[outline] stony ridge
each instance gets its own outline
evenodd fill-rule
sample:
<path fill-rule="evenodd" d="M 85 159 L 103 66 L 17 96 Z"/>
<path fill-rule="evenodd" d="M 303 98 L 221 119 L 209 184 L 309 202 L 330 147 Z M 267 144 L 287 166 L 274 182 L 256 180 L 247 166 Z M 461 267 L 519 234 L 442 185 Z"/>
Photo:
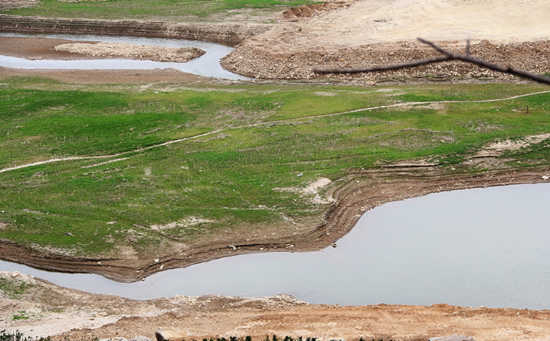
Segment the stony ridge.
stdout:
<path fill-rule="evenodd" d="M 312 71 L 316 68 L 322 69 L 341 68 L 362 68 L 397 64 L 434 57 L 440 57 L 441 55 L 425 45 L 414 42 L 381 43 L 364 45 L 358 48 L 344 48 L 336 50 L 322 49 L 275 51 L 262 48 L 256 45 L 245 42 L 230 54 L 222 59 L 222 66 L 230 71 L 252 78 L 279 79 L 298 79 L 325 78 L 327 75 L 317 75 Z M 494 44 L 485 40 L 471 46 L 472 56 L 502 65 L 508 65 L 521 69 L 540 74 L 550 72 L 550 40 L 531 42 Z M 395 71 L 379 72 L 367 74 L 337 76 L 332 74 L 328 76 L 349 78 L 358 77 L 372 77 L 378 80 L 389 78 L 399 78 L 430 77 L 448 80 L 454 77 L 479 78 L 485 77 L 508 78 L 513 77 L 461 62 L 454 61 Z M 440 45 L 458 53 L 464 53 L 465 42 L 439 42 Z"/>

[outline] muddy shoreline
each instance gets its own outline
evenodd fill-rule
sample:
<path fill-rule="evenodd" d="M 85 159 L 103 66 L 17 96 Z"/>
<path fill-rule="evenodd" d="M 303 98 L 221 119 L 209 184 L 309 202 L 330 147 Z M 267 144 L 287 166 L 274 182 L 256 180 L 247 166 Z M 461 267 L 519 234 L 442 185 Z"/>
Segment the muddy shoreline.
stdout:
<path fill-rule="evenodd" d="M 383 204 L 445 191 L 519 184 L 531 184 L 548 182 L 541 177 L 549 174 L 548 168 L 524 171 L 508 170 L 490 171 L 476 175 L 454 173 L 435 167 L 416 167 L 412 169 L 408 167 L 396 167 L 389 169 L 352 171 L 344 178 L 337 180 L 328 192 L 336 201 L 326 215 L 326 222 L 307 233 L 291 237 L 282 237 L 265 240 L 235 240 L 199 245 L 188 250 L 175 253 L 167 253 L 156 261 L 140 259 L 95 257 L 91 258 L 49 254 L 9 242 L 0 242 L 0 259 L 19 263 L 46 270 L 74 273 L 94 273 L 119 282 L 133 282 L 165 270 L 184 267 L 230 256 L 263 252 L 301 252 L 321 250 L 335 243 L 353 228 L 363 213 Z M 231 243 L 235 248 L 228 247 Z"/>
<path fill-rule="evenodd" d="M 182 338 L 199 340 L 212 337 L 251 336 L 254 341 L 265 340 L 266 335 L 316 337 L 323 340 L 338 339 L 357 341 L 360 337 L 366 340 L 427 340 L 431 337 L 456 334 L 472 336 L 476 340 L 514 340 L 518 339 L 547 340 L 549 332 L 547 327 L 550 311 L 503 308 L 461 307 L 444 304 L 425 306 L 384 304 L 360 306 L 314 305 L 283 295 L 259 298 L 245 298 L 209 295 L 197 297 L 179 296 L 143 301 L 137 301 L 110 295 L 99 295 L 60 287 L 49 282 L 19 273 L 0 271 L 0 279 L 14 283 L 27 283 L 31 285 L 28 292 L 16 299 L 0 298 L 0 329 L 11 331 L 19 330 L 27 336 L 51 336 L 52 340 L 75 340 L 108 339 L 116 336 L 130 339 L 139 334 L 154 340 L 157 329 L 170 330 Z M 30 318 L 11 321 L 11 317 L 26 311 Z"/>

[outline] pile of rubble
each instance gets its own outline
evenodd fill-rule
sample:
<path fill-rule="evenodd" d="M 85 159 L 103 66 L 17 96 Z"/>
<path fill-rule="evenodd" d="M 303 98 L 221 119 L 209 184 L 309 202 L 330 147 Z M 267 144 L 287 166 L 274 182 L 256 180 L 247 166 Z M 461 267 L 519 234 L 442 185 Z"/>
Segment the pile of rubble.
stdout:
<path fill-rule="evenodd" d="M 122 43 L 106 42 L 101 43 L 78 43 L 64 44 L 56 46 L 54 50 L 86 55 L 95 58 L 120 58 L 140 60 L 147 60 L 163 62 L 174 62 L 183 63 L 201 56 L 206 52 L 198 48 L 186 47 L 177 48 L 173 47 L 151 46 Z"/>
<path fill-rule="evenodd" d="M 291 50 L 281 51 L 264 49 L 257 45 L 245 42 L 222 60 L 222 66 L 232 72 L 253 78 L 276 79 L 306 79 L 332 77 L 372 77 L 379 80 L 389 78 L 403 79 L 427 76 L 447 80 L 454 78 L 511 78 L 512 76 L 481 68 L 468 63 L 453 61 L 399 70 L 353 75 L 317 75 L 312 71 L 315 69 L 354 68 L 366 68 L 378 66 L 392 65 L 443 56 L 424 44 L 413 42 L 381 43 L 364 45 L 357 48 L 345 48 L 337 49 L 314 48 L 307 50 Z M 471 45 L 471 53 L 475 57 L 501 65 L 511 66 L 535 73 L 543 74 L 550 72 L 550 41 L 494 44 L 486 40 Z M 464 55 L 465 42 L 438 42 L 439 46 Z"/>

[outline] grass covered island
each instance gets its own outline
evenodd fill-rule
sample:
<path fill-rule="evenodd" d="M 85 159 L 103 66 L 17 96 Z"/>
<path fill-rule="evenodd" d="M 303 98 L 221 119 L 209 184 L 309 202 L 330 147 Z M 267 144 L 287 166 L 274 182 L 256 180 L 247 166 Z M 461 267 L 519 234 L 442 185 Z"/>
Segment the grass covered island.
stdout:
<path fill-rule="evenodd" d="M 360 213 L 376 204 L 432 192 L 459 179 L 474 179 L 524 170 L 541 175 L 548 169 L 550 120 L 548 87 L 530 84 L 407 85 L 382 87 L 359 87 L 332 85 L 223 84 L 207 81 L 184 85 L 75 85 L 44 78 L 16 77 L 4 79 L 0 85 L 0 230 L 4 258 L 58 270 L 96 272 L 117 280 L 136 280 L 154 272 L 238 253 L 274 250 L 310 250 L 328 246 L 351 228 Z M 357 186 L 398 182 L 408 182 L 394 197 L 374 189 L 358 195 Z M 369 194 L 373 199 L 367 204 L 360 204 Z M 489 180 L 465 186 L 483 186 Z M 410 187 L 416 180 L 422 187 Z"/>

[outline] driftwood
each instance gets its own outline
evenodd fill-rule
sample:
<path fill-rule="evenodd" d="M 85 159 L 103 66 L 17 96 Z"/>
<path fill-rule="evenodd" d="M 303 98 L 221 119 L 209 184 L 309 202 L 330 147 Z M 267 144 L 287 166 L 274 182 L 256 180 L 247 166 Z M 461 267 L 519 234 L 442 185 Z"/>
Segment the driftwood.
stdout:
<path fill-rule="evenodd" d="M 474 64 L 496 71 L 510 74 L 533 80 L 540 83 L 550 84 L 550 78 L 540 75 L 517 69 L 507 66 L 502 66 L 472 57 L 470 53 L 470 40 L 467 41 L 466 52 L 464 55 L 457 54 L 446 50 L 429 41 L 419 38 L 418 39 L 419 41 L 430 46 L 445 56 L 437 58 L 427 59 L 394 65 L 357 69 L 350 68 L 350 69 L 341 68 L 335 69 L 315 69 L 314 72 L 319 74 L 338 73 L 347 73 L 347 74 L 394 70 L 431 64 L 454 60 L 458 60 Z"/>

